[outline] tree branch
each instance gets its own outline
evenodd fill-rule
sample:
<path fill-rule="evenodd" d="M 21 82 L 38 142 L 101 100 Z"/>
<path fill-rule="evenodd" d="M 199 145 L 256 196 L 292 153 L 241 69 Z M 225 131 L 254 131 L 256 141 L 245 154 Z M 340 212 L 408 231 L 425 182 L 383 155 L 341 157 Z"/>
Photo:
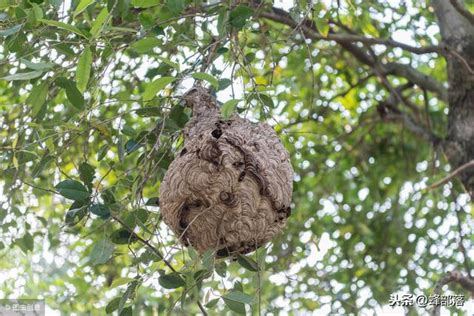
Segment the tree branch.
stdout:
<path fill-rule="evenodd" d="M 474 25 L 474 15 L 465 8 L 459 1 L 455 0 L 450 0 L 450 2 L 455 9 L 462 15 L 472 24 Z"/>
<path fill-rule="evenodd" d="M 453 271 L 448 273 L 442 278 L 437 283 L 433 292 L 434 295 L 441 295 L 443 286 L 452 282 L 455 282 L 461 285 L 465 289 L 471 292 L 472 295 L 474 295 L 474 280 L 466 276 L 463 276 L 459 271 Z M 432 311 L 431 315 L 436 316 L 440 316 L 440 305 L 436 305 Z"/>
<path fill-rule="evenodd" d="M 178 271 L 172 266 L 170 262 L 166 260 L 156 247 L 155 247 L 149 242 L 137 234 L 125 223 L 119 218 L 115 216 L 110 216 L 116 221 L 122 225 L 127 231 L 145 245 L 157 255 L 165 264 L 171 271 L 176 272 Z M 197 304 L 200 310 L 204 316 L 208 315 L 204 307 L 198 298 L 197 303 Z"/>
<path fill-rule="evenodd" d="M 258 13 L 257 17 L 265 18 L 280 23 L 284 24 L 295 29 L 299 28 L 307 38 L 315 40 L 334 40 L 361 62 L 371 67 L 374 67 L 375 61 L 372 56 L 356 45 L 356 43 L 363 43 L 368 45 L 379 44 L 394 47 L 398 47 L 417 54 L 432 53 L 446 53 L 444 48 L 440 46 L 415 47 L 401 43 L 388 39 L 370 38 L 353 34 L 343 34 L 329 33 L 326 37 L 319 33 L 316 27 L 312 21 L 305 21 L 298 23 L 293 19 L 289 13 L 281 9 L 272 7 L 270 12 L 264 11 Z M 414 69 L 407 65 L 395 63 L 385 64 L 380 63 L 381 71 L 386 74 L 394 74 L 403 77 L 421 87 L 437 94 L 439 98 L 446 102 L 447 99 L 447 92 L 443 85 L 434 79 L 425 74 Z"/>
<path fill-rule="evenodd" d="M 174 272 L 177 272 L 171 264 L 171 263 L 167 261 L 161 253 L 149 242 L 141 237 L 137 234 L 125 223 L 119 218 L 115 216 L 110 216 L 116 221 L 122 225 L 126 230 L 138 240 L 145 245 L 157 255 L 165 264 L 169 268 Z"/>
<path fill-rule="evenodd" d="M 299 26 L 310 38 L 317 40 L 333 40 L 339 43 L 344 42 L 354 43 L 358 42 L 372 45 L 376 44 L 393 47 L 398 47 L 416 54 L 438 53 L 442 53 L 442 48 L 434 45 L 422 47 L 417 47 L 409 45 L 390 39 L 375 38 L 352 34 L 346 34 L 330 33 L 324 36 L 318 32 L 314 32 L 315 30 L 314 25 L 307 23 L 296 23 L 289 13 L 281 9 L 273 7 L 271 12 L 262 12 L 257 15 L 295 28 Z"/>
<path fill-rule="evenodd" d="M 442 179 L 436 182 L 425 189 L 427 191 L 429 191 L 442 185 L 448 182 L 466 170 L 474 167 L 474 160 L 471 160 L 471 161 L 463 165 L 462 165 L 449 174 L 449 175 Z"/>
<path fill-rule="evenodd" d="M 447 89 L 439 82 L 428 75 L 418 71 L 411 67 L 405 64 L 393 63 L 384 64 L 384 69 L 386 74 L 399 76 L 403 77 L 407 79 L 413 83 L 425 89 L 433 92 L 437 94 L 440 99 L 446 102 L 448 101 L 448 96 Z"/>

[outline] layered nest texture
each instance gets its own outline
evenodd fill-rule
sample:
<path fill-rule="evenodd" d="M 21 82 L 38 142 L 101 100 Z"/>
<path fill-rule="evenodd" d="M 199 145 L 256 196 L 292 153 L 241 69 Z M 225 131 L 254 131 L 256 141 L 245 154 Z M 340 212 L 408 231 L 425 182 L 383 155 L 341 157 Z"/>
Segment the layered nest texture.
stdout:
<path fill-rule="evenodd" d="M 185 246 L 191 245 L 201 253 L 209 249 L 214 249 L 218 258 L 248 253 L 265 244 L 284 228 L 291 211 L 290 207 L 292 191 L 293 172 L 287 152 L 273 129 L 265 123 L 253 123 L 234 114 L 227 120 L 223 120 L 215 100 L 205 88 L 197 87 L 188 92 L 184 98 L 193 111 L 193 116 L 184 129 L 184 148 L 171 164 L 162 182 L 160 189 L 160 208 L 164 221 L 174 232 Z"/>

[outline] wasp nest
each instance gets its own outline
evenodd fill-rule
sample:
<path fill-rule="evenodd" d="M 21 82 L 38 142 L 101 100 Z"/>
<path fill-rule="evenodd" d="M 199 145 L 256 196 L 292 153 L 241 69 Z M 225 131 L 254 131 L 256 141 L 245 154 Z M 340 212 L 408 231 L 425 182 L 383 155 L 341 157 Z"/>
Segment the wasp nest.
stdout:
<path fill-rule="evenodd" d="M 215 249 L 218 257 L 224 257 L 248 253 L 265 244 L 283 229 L 291 212 L 290 206 L 292 191 L 293 172 L 287 152 L 272 128 L 266 124 L 255 124 L 234 114 L 230 119 L 223 121 L 215 100 L 204 88 L 198 87 L 193 89 L 184 96 L 186 103 L 193 109 L 193 116 L 184 129 L 184 148 L 171 164 L 160 187 L 160 208 L 164 221 L 187 247 L 191 245 L 201 253 L 209 249 Z"/>

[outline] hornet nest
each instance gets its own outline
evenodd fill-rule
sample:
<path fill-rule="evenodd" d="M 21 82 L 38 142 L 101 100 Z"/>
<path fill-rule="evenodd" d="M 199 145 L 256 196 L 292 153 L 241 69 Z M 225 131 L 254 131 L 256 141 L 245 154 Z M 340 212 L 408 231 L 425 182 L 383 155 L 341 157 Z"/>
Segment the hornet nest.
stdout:
<path fill-rule="evenodd" d="M 193 116 L 184 129 L 184 148 L 171 164 L 162 182 L 160 189 L 160 208 L 164 221 L 186 246 L 192 245 L 200 254 L 209 249 L 215 249 L 217 258 L 249 253 L 268 242 L 283 229 L 291 212 L 290 204 L 292 192 L 293 170 L 290 163 L 288 154 L 275 132 L 268 124 L 253 123 L 234 114 L 227 120 L 223 120 L 215 100 L 205 88 L 199 87 L 192 89 L 183 97 L 187 106 L 192 108 Z"/>

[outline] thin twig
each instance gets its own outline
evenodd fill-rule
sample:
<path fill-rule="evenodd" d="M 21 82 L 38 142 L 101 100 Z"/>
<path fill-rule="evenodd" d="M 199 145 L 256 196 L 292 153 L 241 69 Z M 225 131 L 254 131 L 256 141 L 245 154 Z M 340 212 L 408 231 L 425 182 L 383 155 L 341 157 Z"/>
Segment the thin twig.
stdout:
<path fill-rule="evenodd" d="M 119 218 L 115 216 L 110 216 L 116 221 L 122 225 L 127 231 L 150 249 L 165 263 L 168 268 L 174 272 L 177 272 L 175 268 L 171 265 L 169 261 L 167 261 L 159 251 L 152 245 L 149 242 L 138 235 L 126 224 Z"/>
<path fill-rule="evenodd" d="M 463 165 L 462 165 L 449 174 L 449 175 L 442 179 L 436 182 L 425 189 L 427 191 L 429 191 L 442 185 L 448 182 L 455 177 L 466 170 L 474 167 L 474 160 L 471 160 L 471 161 Z"/>
<path fill-rule="evenodd" d="M 442 291 L 442 287 L 448 283 L 455 282 L 461 285 L 465 289 L 474 294 L 474 280 L 466 276 L 463 276 L 460 272 L 456 271 L 452 271 L 447 273 L 444 277 L 439 280 L 435 287 L 433 291 L 433 295 L 441 295 Z M 431 313 L 432 316 L 440 316 L 440 309 L 441 305 L 435 305 Z"/>
<path fill-rule="evenodd" d="M 433 45 L 422 47 L 416 47 L 395 41 L 391 39 L 374 38 L 351 34 L 331 33 L 324 36 L 322 34 L 315 32 L 312 28 L 307 26 L 306 20 L 297 24 L 289 13 L 281 9 L 273 7 L 271 12 L 262 12 L 257 15 L 264 18 L 265 18 L 291 26 L 292 28 L 299 27 L 311 38 L 317 40 L 333 40 L 337 42 L 356 42 L 365 43 L 371 45 L 378 44 L 393 47 L 398 47 L 416 54 L 437 53 L 443 53 L 442 47 Z"/>
<path fill-rule="evenodd" d="M 464 261 L 463 259 L 464 266 L 469 277 L 472 278 L 470 263 L 468 254 L 464 245 L 464 238 L 465 236 L 462 231 L 462 227 L 461 212 L 463 209 L 462 205 L 456 202 L 456 206 L 457 206 L 455 211 L 457 219 L 457 223 L 459 236 L 459 247 L 461 252 L 463 256 Z"/>

